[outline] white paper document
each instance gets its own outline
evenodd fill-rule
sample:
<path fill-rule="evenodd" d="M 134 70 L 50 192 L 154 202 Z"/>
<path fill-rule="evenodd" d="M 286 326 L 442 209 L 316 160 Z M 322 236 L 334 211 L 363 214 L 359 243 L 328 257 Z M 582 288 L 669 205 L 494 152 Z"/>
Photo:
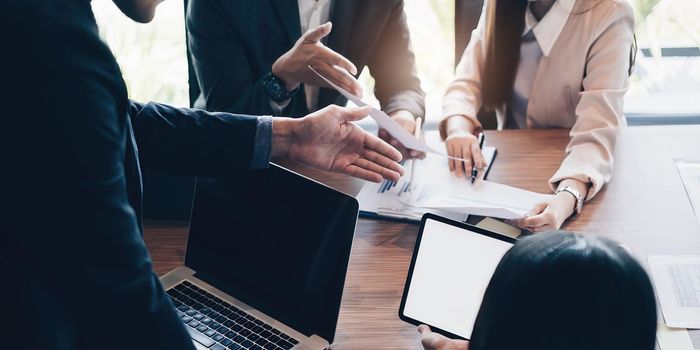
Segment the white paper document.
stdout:
<path fill-rule="evenodd" d="M 389 217 L 400 217 L 418 221 L 426 211 L 462 221 L 469 214 L 508 219 L 518 218 L 530 211 L 535 204 L 550 197 L 548 196 L 480 179 L 473 184 L 468 177 L 458 177 L 449 170 L 447 159 L 429 155 L 425 159 L 417 161 L 415 169 L 414 184 L 409 184 L 412 166 L 405 166 L 409 173 L 404 175 L 398 182 L 386 181 L 379 184 L 367 183 L 358 196 L 361 211 Z M 488 162 L 492 162 L 495 155 L 495 148 L 485 147 L 483 153 Z M 484 172 L 482 171 L 479 178 L 483 178 Z"/>
<path fill-rule="evenodd" d="M 446 157 L 456 159 L 462 159 L 449 156 L 442 152 L 440 152 L 421 141 L 398 124 L 392 118 L 382 111 L 372 106 L 369 116 L 375 120 L 379 127 L 384 129 L 392 136 L 400 142 L 404 147 L 421 152 L 437 154 Z M 360 107 L 368 106 L 368 104 L 332 82 L 310 66 L 308 67 L 330 86 L 339 92 L 351 102 Z"/>
<path fill-rule="evenodd" d="M 676 161 L 676 165 L 692 207 L 699 223 L 700 223 L 700 161 L 693 161 L 678 159 Z"/>
<path fill-rule="evenodd" d="M 661 350 L 696 350 L 689 333 L 685 328 L 670 328 L 663 324 L 659 324 L 657 330 L 657 338 L 658 348 Z"/>
<path fill-rule="evenodd" d="M 650 269 L 666 326 L 678 328 L 691 328 L 696 329 L 700 328 L 700 256 L 678 255 L 653 255 L 648 257 Z"/>

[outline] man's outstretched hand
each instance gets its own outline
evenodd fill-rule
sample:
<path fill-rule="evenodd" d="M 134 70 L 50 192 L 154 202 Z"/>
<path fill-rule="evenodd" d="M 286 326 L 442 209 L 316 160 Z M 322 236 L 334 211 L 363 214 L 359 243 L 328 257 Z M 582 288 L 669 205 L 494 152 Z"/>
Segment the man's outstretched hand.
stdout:
<path fill-rule="evenodd" d="M 404 174 L 404 170 L 398 162 L 402 159 L 401 153 L 384 141 L 366 132 L 352 123 L 367 116 L 371 108 L 346 108 L 332 105 L 299 119 L 275 118 L 273 122 L 272 156 L 286 156 L 301 163 L 318 169 L 346 174 L 373 182 L 380 182 L 383 178 L 396 181 Z"/>

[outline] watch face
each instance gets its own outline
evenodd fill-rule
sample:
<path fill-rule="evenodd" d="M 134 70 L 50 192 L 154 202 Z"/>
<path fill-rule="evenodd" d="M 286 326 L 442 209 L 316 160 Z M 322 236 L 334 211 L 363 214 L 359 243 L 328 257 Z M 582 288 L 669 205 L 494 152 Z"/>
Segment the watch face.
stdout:
<path fill-rule="evenodd" d="M 276 102 L 282 102 L 290 99 L 295 91 L 290 92 L 286 90 L 286 84 L 282 80 L 278 78 L 272 73 L 267 73 L 263 79 L 263 85 L 266 95 L 272 100 Z"/>

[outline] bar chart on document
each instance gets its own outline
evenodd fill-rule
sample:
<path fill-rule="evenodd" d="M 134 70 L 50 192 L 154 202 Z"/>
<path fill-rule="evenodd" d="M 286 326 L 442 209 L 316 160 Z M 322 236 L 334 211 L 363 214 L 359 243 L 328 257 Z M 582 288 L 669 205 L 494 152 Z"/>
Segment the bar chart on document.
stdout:
<path fill-rule="evenodd" d="M 413 167 L 409 163 L 415 160 L 409 160 L 403 163 L 408 172 L 397 182 L 386 180 L 378 184 L 368 182 L 362 189 L 358 197 L 361 213 L 365 216 L 377 216 L 400 219 L 411 221 L 419 221 L 427 211 L 463 221 L 467 215 L 433 208 L 429 209 L 421 207 L 422 203 L 427 203 L 436 198 L 447 195 L 451 189 L 457 186 L 470 186 L 468 177 L 458 178 L 450 172 L 447 159 L 440 156 L 428 154 L 425 159 L 416 160 L 414 183 L 410 182 L 411 176 L 410 172 Z M 484 155 L 489 163 L 493 161 L 496 151 L 494 147 L 484 147 Z M 484 172 L 482 171 L 479 178 L 483 178 Z"/>
<path fill-rule="evenodd" d="M 426 159 L 416 160 L 415 168 L 410 162 L 415 160 L 407 160 L 404 165 L 408 172 L 398 182 L 386 181 L 378 184 L 366 183 L 358 195 L 361 215 L 368 217 L 378 217 L 418 222 L 424 214 L 428 212 L 447 217 L 455 220 L 464 221 L 469 214 L 504 219 L 512 219 L 521 217 L 532 209 L 535 204 L 547 200 L 550 195 L 537 193 L 489 181 L 483 179 L 486 171 L 479 172 L 479 179 L 472 185 L 469 176 L 458 177 L 450 171 L 447 157 L 435 154 L 427 154 Z M 435 149 L 443 146 L 437 134 L 426 135 L 426 143 Z M 489 165 L 493 163 L 496 153 L 496 148 L 486 146 L 482 152 Z M 416 169 L 412 177 L 410 171 Z M 410 178 L 414 178 L 414 183 L 410 183 Z"/>

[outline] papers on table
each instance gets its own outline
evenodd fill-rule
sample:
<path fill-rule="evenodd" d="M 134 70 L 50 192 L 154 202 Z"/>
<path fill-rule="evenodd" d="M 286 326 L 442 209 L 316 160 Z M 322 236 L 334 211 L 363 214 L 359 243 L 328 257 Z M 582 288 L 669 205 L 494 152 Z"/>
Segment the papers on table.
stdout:
<path fill-rule="evenodd" d="M 700 224 L 700 161 L 691 161 L 679 159 L 675 161 L 680 176 L 685 187 L 686 192 L 690 201 L 698 221 Z"/>
<path fill-rule="evenodd" d="M 536 203 L 547 199 L 550 195 L 544 195 L 488 181 L 483 180 L 484 171 L 479 172 L 481 179 L 472 185 L 468 177 L 458 177 L 450 172 L 447 159 L 429 154 L 425 159 L 416 161 L 414 183 L 409 185 L 410 173 L 406 174 L 396 183 L 387 180 L 379 184 L 367 183 L 358 196 L 361 212 L 366 215 L 373 215 L 419 221 L 423 214 L 429 212 L 459 220 L 463 222 L 468 214 L 510 219 L 520 217 L 529 211 Z M 495 148 L 485 147 L 483 153 L 490 166 L 496 154 Z M 436 134 L 430 134 L 426 139 L 431 146 L 440 142 Z M 411 167 L 405 167 L 410 171 Z"/>
<path fill-rule="evenodd" d="M 429 146 L 417 138 L 402 127 L 384 112 L 373 107 L 369 114 L 369 116 L 375 120 L 379 127 L 384 129 L 393 137 L 403 144 L 404 147 L 421 152 L 436 154 L 449 158 L 460 159 L 460 158 L 451 157 Z M 356 105 L 361 107 L 368 106 L 368 104 L 332 82 L 310 66 L 308 67 L 330 86 L 339 92 L 350 101 Z"/>
<path fill-rule="evenodd" d="M 665 322 L 669 327 L 684 328 L 700 328 L 700 256 L 681 255 L 677 256 L 665 255 L 653 255 L 648 257 L 649 265 Z"/>
<path fill-rule="evenodd" d="M 658 348 L 661 350 L 692 350 L 696 349 L 693 344 L 688 331 L 682 328 L 672 328 L 668 327 L 664 324 L 659 324 L 657 330 L 657 336 Z"/>
<path fill-rule="evenodd" d="M 425 208 L 453 212 L 451 211 L 464 212 L 469 214 L 507 219 L 514 219 L 521 218 L 532 209 L 534 205 L 549 198 L 549 195 L 540 194 L 488 181 L 478 181 L 472 185 L 463 186 L 445 191 L 424 201 L 420 205 Z"/>

